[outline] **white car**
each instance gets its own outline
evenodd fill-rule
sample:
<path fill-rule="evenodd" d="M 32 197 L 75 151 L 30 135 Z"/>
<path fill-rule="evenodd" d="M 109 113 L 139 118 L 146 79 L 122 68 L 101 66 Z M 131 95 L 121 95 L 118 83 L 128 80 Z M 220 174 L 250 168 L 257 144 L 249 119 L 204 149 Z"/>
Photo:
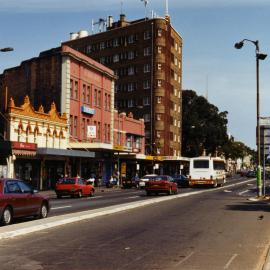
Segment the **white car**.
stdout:
<path fill-rule="evenodd" d="M 144 176 L 140 179 L 139 183 L 139 187 L 141 188 L 144 188 L 146 184 L 145 183 L 151 179 L 157 176 L 157 174 L 149 174 Z"/>

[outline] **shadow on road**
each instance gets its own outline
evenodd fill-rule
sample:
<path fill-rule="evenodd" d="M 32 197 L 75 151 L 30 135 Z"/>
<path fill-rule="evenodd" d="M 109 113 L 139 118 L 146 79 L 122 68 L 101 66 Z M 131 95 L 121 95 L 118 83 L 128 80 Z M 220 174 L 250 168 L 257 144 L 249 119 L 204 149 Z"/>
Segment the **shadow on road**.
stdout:
<path fill-rule="evenodd" d="M 269 202 L 265 202 L 259 201 L 261 202 L 247 202 L 242 204 L 232 205 L 226 205 L 226 210 L 241 211 L 261 211 L 270 212 L 270 207 Z"/>

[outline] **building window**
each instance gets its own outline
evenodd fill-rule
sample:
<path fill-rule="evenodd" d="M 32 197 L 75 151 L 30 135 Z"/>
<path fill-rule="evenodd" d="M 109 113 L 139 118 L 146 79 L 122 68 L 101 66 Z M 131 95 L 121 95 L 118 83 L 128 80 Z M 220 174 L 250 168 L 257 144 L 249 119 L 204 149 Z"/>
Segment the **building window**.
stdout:
<path fill-rule="evenodd" d="M 146 122 L 150 122 L 151 116 L 150 118 L 150 114 L 144 114 L 144 121 Z"/>
<path fill-rule="evenodd" d="M 94 106 L 97 106 L 97 89 L 95 89 L 94 92 Z"/>
<path fill-rule="evenodd" d="M 70 135 L 74 136 L 73 135 L 73 117 L 74 116 L 70 115 Z"/>
<path fill-rule="evenodd" d="M 102 123 L 98 122 L 97 135 L 99 141 L 101 138 L 101 124 Z"/>
<path fill-rule="evenodd" d="M 143 88 L 146 89 L 150 89 L 150 82 L 151 81 L 147 80 L 143 82 Z"/>
<path fill-rule="evenodd" d="M 151 71 L 151 67 L 150 64 L 144 64 L 144 73 L 149 73 Z"/>
<path fill-rule="evenodd" d="M 73 81 L 71 78 L 70 83 L 70 96 L 72 99 L 73 95 Z"/>
<path fill-rule="evenodd" d="M 101 57 L 100 60 L 101 65 L 102 64 L 105 64 L 106 60 L 105 57 Z"/>
<path fill-rule="evenodd" d="M 159 121 L 161 120 L 161 114 L 157 113 L 156 116 L 156 120 Z"/>
<path fill-rule="evenodd" d="M 162 52 L 162 47 L 160 46 L 157 47 L 158 53 L 159 54 L 163 53 Z"/>
<path fill-rule="evenodd" d="M 134 39 L 135 41 L 134 36 L 135 35 L 131 35 L 129 36 L 128 37 L 128 43 L 130 44 L 134 43 Z"/>
<path fill-rule="evenodd" d="M 160 37 L 162 37 L 162 29 L 158 29 L 157 31 L 157 35 Z"/>
<path fill-rule="evenodd" d="M 128 83 L 127 88 L 128 86 L 128 92 L 130 92 L 134 91 L 134 87 L 135 89 L 134 84 L 135 83 Z"/>
<path fill-rule="evenodd" d="M 113 41 L 113 47 L 118 47 L 119 46 L 119 42 L 118 38 L 115 38 Z"/>
<path fill-rule="evenodd" d="M 177 111 L 177 104 L 174 103 L 174 111 Z"/>
<path fill-rule="evenodd" d="M 74 135 L 76 138 L 77 134 L 77 124 L 78 124 L 77 120 L 77 116 L 74 116 L 74 125 L 73 129 L 74 127 L 73 133 L 74 131 Z"/>
<path fill-rule="evenodd" d="M 156 137 L 159 138 L 161 137 L 161 131 L 156 131 Z"/>
<path fill-rule="evenodd" d="M 90 45 L 89 44 L 86 48 L 86 52 L 87 54 L 91 53 L 92 50 L 92 46 Z"/>
<path fill-rule="evenodd" d="M 144 32 L 144 40 L 150 39 L 151 37 L 151 32 L 148 30 Z"/>
<path fill-rule="evenodd" d="M 180 127 L 180 120 L 178 120 L 178 127 Z"/>
<path fill-rule="evenodd" d="M 177 126 L 177 121 L 178 120 L 174 119 L 174 126 Z"/>
<path fill-rule="evenodd" d="M 87 90 L 86 101 L 89 105 L 90 103 L 90 86 L 87 86 Z"/>
<path fill-rule="evenodd" d="M 151 48 L 150 47 L 146 47 L 145 49 L 144 47 L 144 56 L 148 56 L 151 55 Z"/>
<path fill-rule="evenodd" d="M 129 51 L 128 54 L 128 59 L 130 60 L 134 59 L 135 53 L 134 55 L 134 51 Z"/>
<path fill-rule="evenodd" d="M 161 104 L 162 102 L 162 97 L 158 96 L 156 98 L 158 104 Z"/>
<path fill-rule="evenodd" d="M 161 150 L 158 146 L 156 149 L 156 153 L 159 154 L 161 153 Z"/>
<path fill-rule="evenodd" d="M 177 96 L 177 88 L 174 88 L 174 95 Z"/>
<path fill-rule="evenodd" d="M 86 100 L 86 86 L 87 85 L 83 84 L 82 97 L 82 101 L 85 102 Z"/>
<path fill-rule="evenodd" d="M 133 99 L 129 99 L 128 102 L 128 106 L 129 108 L 134 106 L 134 103 Z"/>
<path fill-rule="evenodd" d="M 146 97 L 143 97 L 143 105 L 148 106 L 146 105 L 150 105 L 150 99 L 147 95 Z"/>
<path fill-rule="evenodd" d="M 177 52 L 178 48 L 178 45 L 175 41 L 175 49 Z"/>
<path fill-rule="evenodd" d="M 177 73 L 174 72 L 174 79 L 176 82 L 178 78 Z"/>
<path fill-rule="evenodd" d="M 113 57 L 113 61 L 114 63 L 119 62 L 119 54 L 115 54 Z"/>
<path fill-rule="evenodd" d="M 78 99 L 78 81 L 75 81 L 74 86 L 74 98 L 77 99 Z"/>
<path fill-rule="evenodd" d="M 105 42 L 100 42 L 100 50 L 106 49 L 105 48 Z"/>
<path fill-rule="evenodd" d="M 134 75 L 135 73 L 135 71 L 134 66 L 130 66 L 129 68 L 128 66 L 128 75 Z"/>
<path fill-rule="evenodd" d="M 162 69 L 162 64 L 160 63 L 157 64 L 157 69 L 160 70 Z"/>
<path fill-rule="evenodd" d="M 160 87 L 162 86 L 162 81 L 161 80 L 157 80 L 157 86 Z"/>
<path fill-rule="evenodd" d="M 101 91 L 98 91 L 97 105 L 99 107 L 101 107 Z"/>

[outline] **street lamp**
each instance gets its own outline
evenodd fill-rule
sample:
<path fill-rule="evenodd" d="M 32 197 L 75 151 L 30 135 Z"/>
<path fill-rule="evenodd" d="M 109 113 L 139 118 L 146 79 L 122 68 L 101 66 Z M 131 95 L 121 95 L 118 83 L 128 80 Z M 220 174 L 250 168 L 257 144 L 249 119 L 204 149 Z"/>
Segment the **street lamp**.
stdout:
<path fill-rule="evenodd" d="M 11 47 L 8 47 L 0 49 L 1 52 L 7 52 L 15 50 Z"/>
<path fill-rule="evenodd" d="M 268 54 L 264 54 L 260 53 L 259 46 L 259 41 L 257 40 L 255 41 L 247 39 L 243 39 L 243 40 L 237 43 L 233 46 L 237 49 L 241 49 L 243 46 L 245 41 L 250 42 L 255 45 L 256 49 L 255 51 L 256 55 L 256 85 L 257 103 L 256 101 L 257 109 L 257 156 L 258 160 L 257 167 L 257 193 L 258 197 L 262 197 L 262 191 L 261 170 L 261 165 L 260 144 L 260 127 L 259 123 L 260 119 L 260 106 L 259 85 L 259 60 L 265 60 Z"/>

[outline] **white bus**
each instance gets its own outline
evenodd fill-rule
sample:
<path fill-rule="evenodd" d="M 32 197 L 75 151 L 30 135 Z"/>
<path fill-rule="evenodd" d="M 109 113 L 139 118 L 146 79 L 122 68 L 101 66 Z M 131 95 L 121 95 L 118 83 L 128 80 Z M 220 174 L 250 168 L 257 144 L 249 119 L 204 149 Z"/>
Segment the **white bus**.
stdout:
<path fill-rule="evenodd" d="M 219 157 L 200 156 L 202 157 L 198 157 L 192 158 L 190 160 L 189 185 L 191 186 L 198 185 L 211 185 L 214 187 L 221 186 L 226 182 L 225 165 L 225 160 Z"/>

